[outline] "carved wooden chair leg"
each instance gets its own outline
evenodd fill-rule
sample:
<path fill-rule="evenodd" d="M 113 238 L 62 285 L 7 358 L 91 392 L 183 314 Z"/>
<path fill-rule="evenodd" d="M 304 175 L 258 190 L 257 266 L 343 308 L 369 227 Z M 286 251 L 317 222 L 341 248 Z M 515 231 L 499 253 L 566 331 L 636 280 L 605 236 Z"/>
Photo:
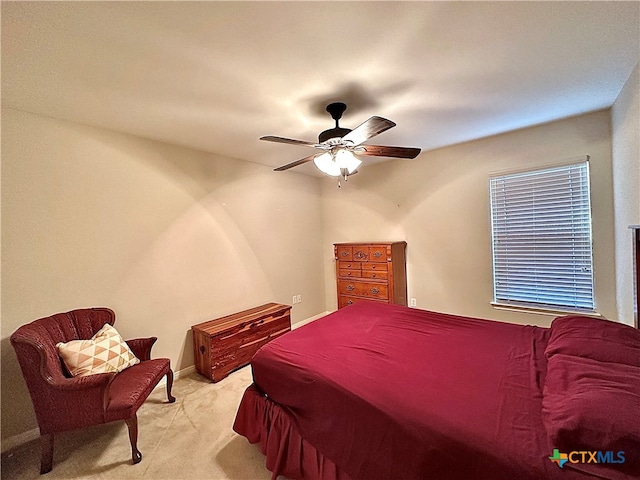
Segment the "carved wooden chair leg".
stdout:
<path fill-rule="evenodd" d="M 53 462 L 53 458 L 54 436 L 52 432 L 51 434 L 47 434 L 41 435 L 41 463 L 40 474 L 44 474 L 49 472 L 52 470 Z"/>
<path fill-rule="evenodd" d="M 176 399 L 172 394 L 173 379 L 174 377 L 173 373 L 171 369 L 169 369 L 166 375 L 167 380 L 166 382 L 166 386 L 168 401 L 168 403 L 174 403 Z"/>
<path fill-rule="evenodd" d="M 125 420 L 128 428 L 130 441 L 131 445 L 132 455 L 132 463 L 136 464 L 140 462 L 142 458 L 142 454 L 137 448 L 138 426 L 137 417 L 135 414 L 130 418 Z"/>

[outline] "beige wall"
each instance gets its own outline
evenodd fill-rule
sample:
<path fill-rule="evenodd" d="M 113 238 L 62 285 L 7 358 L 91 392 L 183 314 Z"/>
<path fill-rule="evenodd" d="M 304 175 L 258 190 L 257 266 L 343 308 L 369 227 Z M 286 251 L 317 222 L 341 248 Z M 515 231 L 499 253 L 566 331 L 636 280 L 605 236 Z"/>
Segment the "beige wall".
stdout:
<path fill-rule="evenodd" d="M 488 177 L 492 173 L 539 166 L 562 161 L 581 155 L 590 155 L 592 198 L 594 263 L 597 310 L 609 318 L 616 318 L 611 155 L 610 114 L 607 110 L 423 153 L 417 159 L 365 166 L 338 191 L 334 180 L 327 179 L 323 182 L 324 252 L 327 309 L 335 308 L 336 302 L 332 242 L 407 240 L 408 295 L 417 299 L 418 308 L 514 322 L 548 325 L 553 317 L 496 310 L 488 304 L 492 299 L 492 274 Z"/>
<path fill-rule="evenodd" d="M 117 312 L 117 327 L 124 337 L 158 336 L 153 355 L 169 357 L 175 371 L 193 365 L 190 325 L 270 301 L 291 304 L 292 294 L 302 294 L 303 302 L 292 309 L 294 322 L 325 311 L 324 283 L 321 274 L 321 215 L 319 179 L 290 172 L 277 174 L 267 167 L 3 108 L 2 115 L 2 439 L 22 433 L 36 426 L 31 404 L 8 338 L 19 325 L 49 314 L 87 306 L 109 306 Z"/>
<path fill-rule="evenodd" d="M 488 192 L 488 177 L 491 173 L 549 164 L 581 155 L 591 155 L 592 190 L 597 310 L 612 319 L 617 317 L 616 307 L 611 122 L 608 110 L 428 152 L 413 160 L 366 166 L 338 190 L 334 179 L 318 179 L 290 172 L 278 174 L 263 166 L 11 110 L 2 109 L 2 436 L 3 440 L 36 427 L 29 398 L 7 338 L 19 325 L 44 315 L 90 305 L 108 305 L 118 312 L 117 328 L 127 337 L 154 335 L 160 337 L 153 354 L 170 357 L 176 370 L 192 365 L 190 325 L 271 300 L 290 304 L 292 294 L 302 294 L 303 302 L 292 309 L 294 322 L 336 307 L 332 243 L 343 241 L 407 240 L 409 297 L 416 297 L 420 308 L 515 322 L 547 325 L 553 317 L 494 310 L 488 303 L 492 300 Z M 619 136 L 632 174 L 634 122 Z M 630 97 L 615 108 L 637 105 L 637 70 Z"/>
<path fill-rule="evenodd" d="M 617 281 L 617 306 L 620 320 L 632 326 L 634 319 L 634 309 L 632 243 L 632 234 L 628 225 L 640 225 L 640 95 L 639 66 L 637 65 L 612 108 L 613 177 L 614 183 L 616 273 Z"/>

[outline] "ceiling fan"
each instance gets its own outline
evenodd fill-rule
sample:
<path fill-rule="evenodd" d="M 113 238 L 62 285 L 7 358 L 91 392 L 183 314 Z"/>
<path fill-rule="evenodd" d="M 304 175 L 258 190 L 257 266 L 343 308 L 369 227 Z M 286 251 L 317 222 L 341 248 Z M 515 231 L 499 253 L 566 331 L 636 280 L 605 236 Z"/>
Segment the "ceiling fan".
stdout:
<path fill-rule="evenodd" d="M 413 159 L 420 153 L 421 149 L 417 148 L 373 145 L 364 145 L 363 143 L 375 136 L 395 126 L 394 122 L 378 116 L 373 116 L 352 130 L 339 127 L 339 121 L 347 107 L 345 103 L 336 102 L 327 105 L 326 109 L 335 121 L 335 127 L 324 131 L 319 134 L 317 143 L 274 136 L 263 136 L 259 140 L 311 147 L 322 151 L 322 154 L 317 152 L 301 159 L 274 169 L 276 171 L 283 171 L 313 160 L 316 166 L 326 174 L 347 179 L 348 175 L 355 173 L 358 167 L 362 162 L 355 156 L 374 156 Z"/>

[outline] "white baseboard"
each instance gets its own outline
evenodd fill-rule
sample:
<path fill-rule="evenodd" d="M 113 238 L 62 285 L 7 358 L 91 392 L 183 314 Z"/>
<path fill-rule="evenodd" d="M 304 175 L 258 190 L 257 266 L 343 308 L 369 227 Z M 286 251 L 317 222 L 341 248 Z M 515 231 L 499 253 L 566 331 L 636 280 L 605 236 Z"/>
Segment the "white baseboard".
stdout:
<path fill-rule="evenodd" d="M 333 312 L 327 311 L 324 312 L 313 316 L 294 323 L 292 323 L 292 329 L 295 329 L 300 327 L 325 316 Z"/>
<path fill-rule="evenodd" d="M 182 376 L 187 375 L 195 371 L 195 365 L 191 365 L 191 366 L 185 368 L 174 372 L 174 381 L 181 377 Z M 161 380 L 159 382 L 154 389 L 154 391 L 159 389 L 161 388 L 165 388 L 166 384 L 166 376 L 163 376 Z"/>
<path fill-rule="evenodd" d="M 182 376 L 189 374 L 195 371 L 195 365 L 190 365 L 192 366 L 187 367 L 176 372 L 174 372 L 174 379 L 178 379 Z"/>
<path fill-rule="evenodd" d="M 1 445 L 1 452 L 3 453 L 18 446 L 40 438 L 39 428 L 35 428 L 2 440 Z M 310 317 L 292 324 L 292 329 L 298 328 L 320 318 L 332 312 L 326 311 L 324 312 Z M 175 381 L 182 376 L 190 374 L 195 371 L 195 364 L 173 373 Z M 166 388 L 166 376 L 164 376 L 154 389 L 154 391 L 161 388 Z"/>

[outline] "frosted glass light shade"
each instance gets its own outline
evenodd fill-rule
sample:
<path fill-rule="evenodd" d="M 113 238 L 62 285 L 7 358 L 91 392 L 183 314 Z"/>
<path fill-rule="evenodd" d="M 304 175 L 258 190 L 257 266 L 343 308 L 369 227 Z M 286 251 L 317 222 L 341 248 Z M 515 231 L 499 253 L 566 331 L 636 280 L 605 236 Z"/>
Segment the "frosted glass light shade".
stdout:
<path fill-rule="evenodd" d="M 333 155 L 328 152 L 322 154 L 314 158 L 314 163 L 318 169 L 330 176 L 342 176 L 342 169 L 346 169 L 349 175 L 354 172 L 362 162 L 358 159 L 350 152 L 346 150 L 339 150 Z"/>
<path fill-rule="evenodd" d="M 344 150 L 339 150 L 336 154 L 335 158 L 337 162 L 341 169 L 346 168 L 349 174 L 353 173 L 360 165 L 362 161 L 355 157 L 350 151 Z"/>
<path fill-rule="evenodd" d="M 314 163 L 319 170 L 328 175 L 333 176 L 340 176 L 340 171 L 339 167 L 332 157 L 330 153 L 326 152 L 314 158 Z"/>

